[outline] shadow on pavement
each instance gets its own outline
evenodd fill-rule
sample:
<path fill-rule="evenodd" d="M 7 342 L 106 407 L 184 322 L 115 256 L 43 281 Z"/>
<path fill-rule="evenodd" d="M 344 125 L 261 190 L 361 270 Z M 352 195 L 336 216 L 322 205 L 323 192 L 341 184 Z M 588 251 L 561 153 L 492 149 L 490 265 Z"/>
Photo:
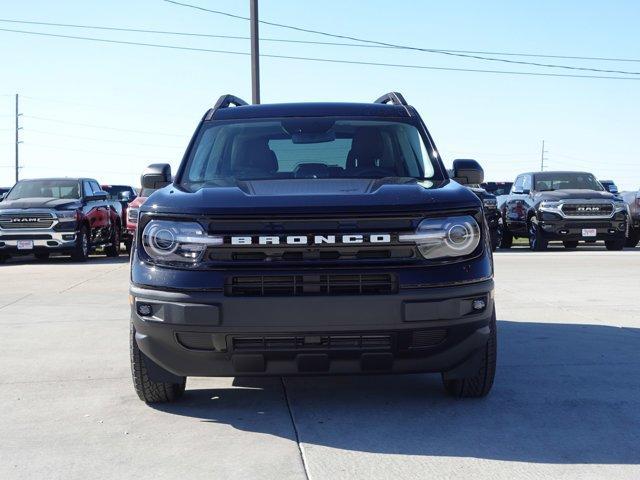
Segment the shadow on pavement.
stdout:
<path fill-rule="evenodd" d="M 90 255 L 86 262 L 75 262 L 68 256 L 51 256 L 46 259 L 37 259 L 32 255 L 16 256 L 12 257 L 0 265 L 6 266 L 28 264 L 58 265 L 63 264 L 75 264 L 79 265 L 88 264 L 120 264 L 129 263 L 129 256 L 126 254 L 122 254 L 117 257 L 108 257 L 99 253 Z"/>
<path fill-rule="evenodd" d="M 455 400 L 445 396 L 438 375 L 315 377 L 288 378 L 284 380 L 301 442 L 345 450 L 392 454 L 470 457 L 511 461 L 568 464 L 640 464 L 640 329 L 577 324 L 532 323 L 501 321 L 499 325 L 499 365 L 494 389 L 488 398 L 480 400 Z M 251 421 L 264 408 L 287 408 L 280 378 L 238 378 L 233 384 L 237 388 L 188 390 L 181 402 L 156 408 L 167 413 L 198 418 L 204 421 L 231 425 L 235 428 L 291 438 L 291 430 L 278 422 Z"/>

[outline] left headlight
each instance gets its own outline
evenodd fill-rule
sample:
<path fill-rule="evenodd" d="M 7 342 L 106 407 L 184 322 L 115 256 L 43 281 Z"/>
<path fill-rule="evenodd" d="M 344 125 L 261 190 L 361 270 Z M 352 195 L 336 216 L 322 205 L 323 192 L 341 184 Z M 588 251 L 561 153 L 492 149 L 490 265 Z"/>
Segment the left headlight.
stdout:
<path fill-rule="evenodd" d="M 223 238 L 208 236 L 199 223 L 193 222 L 185 222 L 165 220 L 151 220 L 144 228 L 141 239 L 145 253 L 154 261 L 162 263 L 171 263 L 194 264 L 201 260 L 208 246 L 214 246 L 223 244 Z"/>
<path fill-rule="evenodd" d="M 474 252 L 480 243 L 481 235 L 480 228 L 476 220 L 470 215 L 441 218 L 425 219 L 418 226 L 414 234 L 399 235 L 399 242 L 414 242 L 422 256 L 426 259 L 436 259 L 467 256 Z"/>

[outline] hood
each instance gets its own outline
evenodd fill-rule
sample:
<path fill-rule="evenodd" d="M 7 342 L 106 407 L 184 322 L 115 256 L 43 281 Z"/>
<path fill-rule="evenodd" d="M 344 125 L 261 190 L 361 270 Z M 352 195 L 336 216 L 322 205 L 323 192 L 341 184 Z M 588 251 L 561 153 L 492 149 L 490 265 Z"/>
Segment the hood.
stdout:
<path fill-rule="evenodd" d="M 583 200 L 613 200 L 617 198 L 616 196 L 606 191 L 585 190 L 575 189 L 568 189 L 564 190 L 560 190 L 537 192 L 534 198 L 537 201 L 547 200 L 552 201 L 556 201 L 572 199 Z"/>
<path fill-rule="evenodd" d="M 143 210 L 167 213 L 203 214 L 248 214 L 325 213 L 331 208 L 331 213 L 347 212 L 372 213 L 449 210 L 480 207 L 480 200 L 469 189 L 449 180 L 434 182 L 405 178 L 390 178 L 386 179 L 308 179 L 262 180 L 240 182 L 232 186 L 214 186 L 201 188 L 195 192 L 188 192 L 173 184 L 160 190 L 150 196 Z"/>
<path fill-rule="evenodd" d="M 64 199 L 45 197 L 43 198 L 27 198 L 12 200 L 5 200 L 0 203 L 0 210 L 9 209 L 64 209 L 75 208 L 80 205 L 80 201 L 76 199 Z"/>

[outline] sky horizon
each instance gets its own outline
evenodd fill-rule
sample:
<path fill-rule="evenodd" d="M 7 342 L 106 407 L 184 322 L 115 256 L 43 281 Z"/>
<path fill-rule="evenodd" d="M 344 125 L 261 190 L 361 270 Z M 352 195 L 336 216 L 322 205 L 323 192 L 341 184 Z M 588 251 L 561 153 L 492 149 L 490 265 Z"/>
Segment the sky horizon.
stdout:
<path fill-rule="evenodd" d="M 422 115 L 448 168 L 455 158 L 475 158 L 484 166 L 486 181 L 512 181 L 519 172 L 540 170 L 541 142 L 545 141 L 546 170 L 588 170 L 601 179 L 613 179 L 623 191 L 640 189 L 639 148 L 635 141 L 640 125 L 640 35 L 637 28 L 640 4 L 629 0 L 605 4 L 593 1 L 559 3 L 548 0 L 529 5 L 502 2 L 461 1 L 432 4 L 398 0 L 390 10 L 382 0 L 363 3 L 330 1 L 308 3 L 285 0 L 261 0 L 259 17 L 263 20 L 390 43 L 437 49 L 619 58 L 635 61 L 603 61 L 482 54 L 486 57 L 627 72 L 631 75 L 538 67 L 399 49 L 275 42 L 263 39 L 280 39 L 348 43 L 356 42 L 260 25 L 262 55 L 307 57 L 427 67 L 625 77 L 638 80 L 554 77 L 454 71 L 322 62 L 263 57 L 261 61 L 262 103 L 297 101 L 371 101 L 387 91 L 400 91 Z M 98 4 L 76 1 L 48 2 L 38 0 L 5 6 L 0 21 L 0 56 L 4 59 L 0 85 L 0 186 L 12 186 L 14 173 L 13 121 L 15 92 L 20 94 L 21 179 L 49 176 L 90 176 L 102 183 L 139 185 L 140 172 L 150 163 L 169 162 L 175 170 L 202 114 L 225 92 L 251 100 L 249 56 L 119 44 L 8 32 L 14 30 L 203 49 L 249 52 L 248 39 L 210 38 L 11 23 L 6 20 L 45 22 L 248 37 L 248 22 L 154 0 L 143 0 L 132 4 L 120 0 Z M 249 1 L 183 0 L 187 3 L 248 17 Z"/>

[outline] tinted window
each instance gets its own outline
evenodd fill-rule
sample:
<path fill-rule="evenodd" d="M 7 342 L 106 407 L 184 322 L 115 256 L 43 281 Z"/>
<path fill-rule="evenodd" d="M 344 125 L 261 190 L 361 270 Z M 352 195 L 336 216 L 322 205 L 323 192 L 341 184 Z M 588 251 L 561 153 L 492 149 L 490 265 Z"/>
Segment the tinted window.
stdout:
<path fill-rule="evenodd" d="M 602 191 L 603 187 L 595 178 L 592 174 L 579 172 L 544 172 L 535 175 L 535 191 L 545 191 L 571 189 L 580 189 Z"/>
<path fill-rule="evenodd" d="M 70 199 L 79 199 L 79 182 L 76 180 L 55 179 L 53 180 L 26 180 L 18 182 L 13 188 L 7 196 L 7 200 L 14 200 L 24 198 L 47 198 Z"/>
<path fill-rule="evenodd" d="M 269 120 L 234 123 L 212 123 L 200 131 L 183 173 L 181 183 L 188 187 L 207 183 L 224 185 L 243 180 L 309 178 L 375 178 L 392 177 L 433 178 L 435 168 L 417 128 L 410 124 L 397 121 L 378 121 L 339 118 L 314 118 Z"/>
<path fill-rule="evenodd" d="M 89 197 L 93 195 L 93 191 L 88 181 L 83 181 L 83 193 L 85 197 Z"/>

